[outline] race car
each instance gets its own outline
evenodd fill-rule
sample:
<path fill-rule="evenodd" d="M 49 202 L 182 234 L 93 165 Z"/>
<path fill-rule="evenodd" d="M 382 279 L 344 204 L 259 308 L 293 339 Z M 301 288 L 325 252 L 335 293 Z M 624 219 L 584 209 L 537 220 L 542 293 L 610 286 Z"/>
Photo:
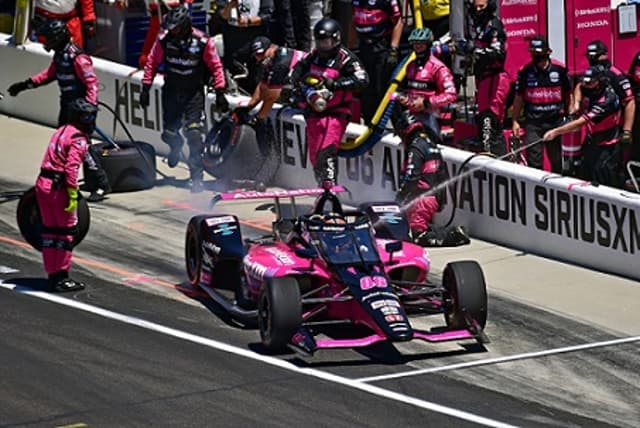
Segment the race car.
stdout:
<path fill-rule="evenodd" d="M 192 217 L 187 227 L 185 248 L 186 268 L 191 285 L 203 289 L 233 317 L 257 321 L 262 344 L 269 352 L 280 352 L 289 348 L 311 356 L 317 349 L 365 347 L 381 341 L 402 342 L 418 339 L 430 342 L 437 342 L 472 339 L 485 344 L 488 340 L 483 331 L 487 318 L 487 293 L 482 269 L 476 261 L 457 261 L 448 263 L 444 270 L 442 284 L 436 285 L 426 281 L 431 262 L 423 247 L 392 237 L 404 234 L 409 227 L 400 207 L 392 204 L 371 204 L 367 210 L 345 210 L 337 195 L 344 188 L 327 186 L 323 188 L 291 190 L 234 192 L 217 195 L 213 201 L 273 198 L 276 216 L 271 236 L 243 242 L 239 221 L 235 215 L 199 215 Z M 410 317 L 443 314 L 446 325 L 425 331 L 411 325 Z M 316 195 L 317 199 L 310 212 L 297 216 L 295 197 Z M 344 324 L 354 326 L 333 337 L 325 335 L 328 324 L 334 332 Z M 290 199 L 290 216 L 283 215 L 282 197 Z M 373 223 L 366 211 L 385 217 L 386 221 Z"/>

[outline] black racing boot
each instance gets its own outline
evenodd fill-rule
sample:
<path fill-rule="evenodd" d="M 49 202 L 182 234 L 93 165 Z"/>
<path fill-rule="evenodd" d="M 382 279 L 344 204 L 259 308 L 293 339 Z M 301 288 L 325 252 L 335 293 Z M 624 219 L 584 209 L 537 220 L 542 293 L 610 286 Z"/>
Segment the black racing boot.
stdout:
<path fill-rule="evenodd" d="M 99 188 L 91 192 L 91 194 L 87 197 L 87 201 L 90 202 L 99 202 L 104 201 L 106 193 L 108 192 L 101 188 Z"/>
<path fill-rule="evenodd" d="M 182 146 L 178 146 L 176 145 L 171 147 L 168 157 L 168 165 L 170 168 L 174 168 L 178 163 L 180 159 L 182 148 Z"/>
<path fill-rule="evenodd" d="M 58 292 L 64 292 L 81 290 L 85 288 L 85 283 L 77 281 L 70 278 L 63 278 L 56 284 L 54 290 Z"/>

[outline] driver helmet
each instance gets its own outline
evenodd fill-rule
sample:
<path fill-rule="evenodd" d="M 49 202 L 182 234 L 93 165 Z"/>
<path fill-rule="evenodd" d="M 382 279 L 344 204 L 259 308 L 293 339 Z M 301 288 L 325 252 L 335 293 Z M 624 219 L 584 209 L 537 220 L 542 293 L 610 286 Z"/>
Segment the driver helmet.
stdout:
<path fill-rule="evenodd" d="M 314 34 L 316 49 L 321 56 L 328 57 L 337 53 L 337 50 L 341 43 L 341 29 L 339 24 L 336 20 L 329 18 L 324 18 L 318 21 L 314 27 Z"/>
<path fill-rule="evenodd" d="M 70 40 L 70 34 L 66 24 L 64 21 L 55 19 L 49 19 L 40 24 L 36 29 L 37 40 L 44 45 L 45 50 L 50 51 L 50 50 L 59 51 L 65 47 Z"/>
<path fill-rule="evenodd" d="M 347 224 L 345 217 L 341 214 L 333 212 L 329 212 L 331 213 L 314 214 L 309 217 L 310 220 L 317 221 L 327 224 L 338 224 L 342 225 Z"/>
<path fill-rule="evenodd" d="M 171 37 L 177 39 L 186 39 L 189 35 L 191 31 L 192 22 L 189 10 L 186 5 L 180 5 L 169 10 L 169 11 L 163 24 Z"/>

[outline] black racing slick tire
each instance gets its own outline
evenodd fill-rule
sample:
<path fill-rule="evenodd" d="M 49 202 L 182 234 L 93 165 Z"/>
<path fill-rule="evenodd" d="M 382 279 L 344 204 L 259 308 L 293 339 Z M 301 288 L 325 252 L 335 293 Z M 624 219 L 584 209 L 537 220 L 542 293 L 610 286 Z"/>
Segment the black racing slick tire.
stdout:
<path fill-rule="evenodd" d="M 472 328 L 470 320 L 474 321 L 482 330 L 486 325 L 488 310 L 486 286 L 484 275 L 479 264 L 474 261 L 457 261 L 446 264 L 443 275 L 443 285 L 446 291 L 445 316 L 447 326 L 452 329 L 459 329 Z"/>
<path fill-rule="evenodd" d="M 129 141 L 118 141 L 119 150 L 108 142 L 102 142 L 94 144 L 94 148 L 99 157 L 99 160 L 108 178 L 112 192 L 128 192 L 148 189 L 153 187 L 155 183 L 156 171 L 156 159 L 154 147 L 150 144 L 138 141 L 135 144 Z"/>
<path fill-rule="evenodd" d="M 187 227 L 185 242 L 185 255 L 186 269 L 189 281 L 193 288 L 198 288 L 199 286 L 202 268 L 202 247 L 201 226 L 202 220 L 207 216 L 199 215 L 191 218 Z"/>
<path fill-rule="evenodd" d="M 17 211 L 17 221 L 20 232 L 25 240 L 29 244 L 38 251 L 42 251 L 42 220 L 39 207 L 37 201 L 35 187 L 32 187 L 23 194 L 19 200 Z M 90 215 L 89 206 L 79 191 L 77 213 L 78 221 L 75 235 L 72 243 L 73 247 L 79 244 L 86 236 L 89 230 L 90 222 Z"/>
<path fill-rule="evenodd" d="M 269 351 L 276 353 L 284 351 L 294 334 L 300 329 L 302 322 L 302 310 L 300 290 L 297 281 L 291 277 L 281 277 L 266 280 L 259 298 L 258 307 L 258 325 L 263 346 Z"/>
<path fill-rule="evenodd" d="M 217 178 L 226 180 L 249 179 L 254 178 L 263 161 L 256 139 L 255 132 L 251 126 L 244 124 L 236 124 L 230 119 L 215 124 L 205 140 L 205 148 L 203 156 L 203 165 L 206 172 Z M 214 155 L 212 148 L 217 144 L 219 152 Z"/>

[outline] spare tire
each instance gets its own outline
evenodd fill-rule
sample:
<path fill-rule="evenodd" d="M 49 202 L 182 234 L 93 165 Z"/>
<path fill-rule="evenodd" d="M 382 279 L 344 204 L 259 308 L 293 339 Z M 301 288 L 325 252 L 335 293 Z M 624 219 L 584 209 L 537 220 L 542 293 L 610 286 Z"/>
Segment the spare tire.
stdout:
<path fill-rule="evenodd" d="M 35 187 L 32 187 L 23 194 L 19 201 L 17 209 L 17 219 L 19 230 L 26 241 L 35 249 L 41 252 L 42 246 L 42 220 L 38 204 L 36 198 Z M 73 248 L 77 245 L 84 239 L 88 232 L 90 223 L 90 215 L 89 206 L 79 191 L 78 196 L 77 218 L 78 217 L 77 229 L 72 244 Z"/>
<path fill-rule="evenodd" d="M 117 141 L 119 149 L 114 147 L 110 142 L 102 142 L 94 144 L 94 150 L 98 154 L 100 163 L 107 175 L 112 192 L 124 192 L 148 189 L 154 186 L 156 174 L 156 159 L 154 147 L 150 144 L 136 140 L 135 144 L 130 141 Z"/>

